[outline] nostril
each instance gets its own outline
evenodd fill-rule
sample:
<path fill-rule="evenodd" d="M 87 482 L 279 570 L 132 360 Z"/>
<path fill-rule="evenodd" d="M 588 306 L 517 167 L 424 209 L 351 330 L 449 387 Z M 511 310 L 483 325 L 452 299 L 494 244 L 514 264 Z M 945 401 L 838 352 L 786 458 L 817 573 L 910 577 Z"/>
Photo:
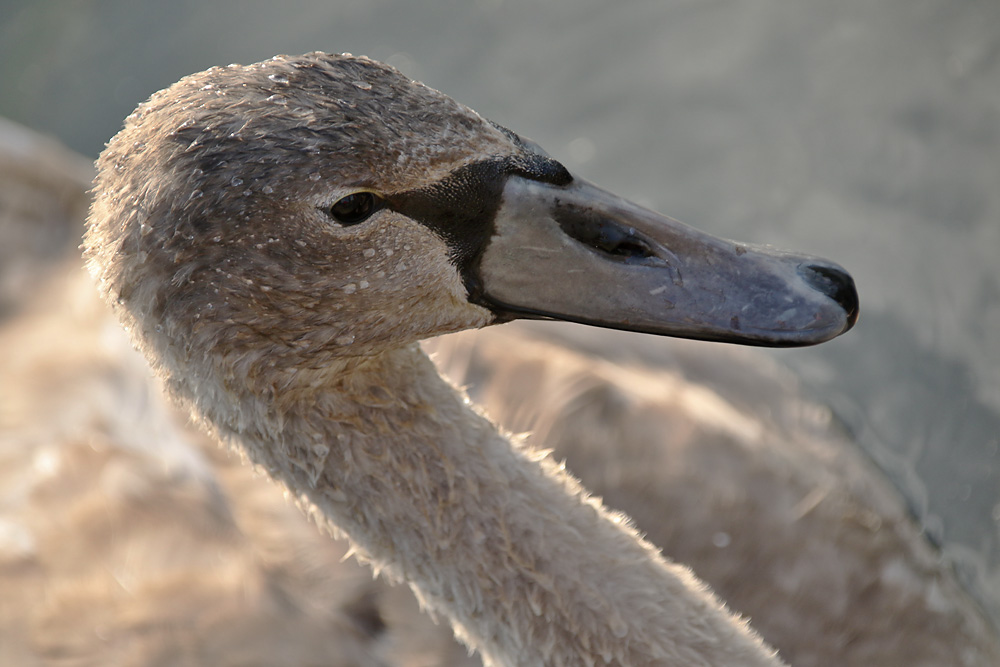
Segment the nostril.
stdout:
<path fill-rule="evenodd" d="M 847 315 L 847 327 L 845 331 L 853 327 L 859 317 L 859 299 L 853 279 L 848 273 L 839 267 L 832 265 L 806 265 L 800 267 L 799 272 L 806 281 L 817 290 L 832 298 L 843 308 Z"/>
<path fill-rule="evenodd" d="M 569 236 L 594 251 L 618 261 L 651 265 L 666 265 L 665 261 L 652 242 L 636 230 L 613 219 L 591 210 L 567 206 L 555 211 L 555 218 L 561 229 Z"/>

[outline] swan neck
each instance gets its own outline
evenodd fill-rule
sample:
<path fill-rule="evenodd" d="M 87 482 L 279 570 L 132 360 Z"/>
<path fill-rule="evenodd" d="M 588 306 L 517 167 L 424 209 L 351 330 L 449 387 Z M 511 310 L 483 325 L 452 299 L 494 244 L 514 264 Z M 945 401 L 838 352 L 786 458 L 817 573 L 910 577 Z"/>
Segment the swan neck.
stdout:
<path fill-rule="evenodd" d="M 488 419 L 471 408 L 466 396 L 443 380 L 418 346 L 410 346 L 352 366 L 308 395 L 300 392 L 293 402 L 274 406 L 255 423 L 241 429 L 226 427 L 253 460 L 290 488 L 320 522 L 347 534 L 360 558 L 391 577 L 409 582 L 420 600 L 434 613 L 449 618 L 459 638 L 480 651 L 487 665 L 667 664 L 742 665 L 780 665 L 773 652 L 722 606 L 687 569 L 667 561 L 629 525 L 626 518 L 607 509 L 551 458 L 501 434 Z"/>

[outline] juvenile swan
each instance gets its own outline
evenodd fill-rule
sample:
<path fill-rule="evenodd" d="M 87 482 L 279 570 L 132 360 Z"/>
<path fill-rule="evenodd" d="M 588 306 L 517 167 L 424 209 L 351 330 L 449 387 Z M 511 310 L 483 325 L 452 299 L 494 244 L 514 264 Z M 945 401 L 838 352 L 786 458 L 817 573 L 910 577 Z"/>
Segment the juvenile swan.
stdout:
<path fill-rule="evenodd" d="M 139 106 L 101 156 L 84 251 L 101 290 L 169 390 L 212 429 L 289 488 L 320 523 L 343 532 L 374 568 L 406 581 L 429 609 L 450 619 L 456 633 L 491 665 L 779 665 L 780 659 L 683 567 L 668 562 L 620 516 L 609 511 L 551 459 L 511 441 L 438 374 L 415 342 L 422 338 L 522 317 L 554 318 L 660 334 L 767 345 L 805 345 L 829 340 L 853 326 L 858 299 L 849 275 L 829 262 L 717 240 L 611 195 L 575 177 L 537 146 L 383 64 L 362 58 L 317 53 L 215 69 L 187 77 Z"/>

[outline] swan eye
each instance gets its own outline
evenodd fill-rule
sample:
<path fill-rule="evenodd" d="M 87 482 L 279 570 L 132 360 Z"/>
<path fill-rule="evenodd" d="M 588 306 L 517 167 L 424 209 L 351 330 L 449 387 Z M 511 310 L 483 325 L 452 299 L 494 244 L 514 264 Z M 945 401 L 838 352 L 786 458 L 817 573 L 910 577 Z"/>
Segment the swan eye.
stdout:
<path fill-rule="evenodd" d="M 326 212 L 335 220 L 343 225 L 354 225 L 363 222 L 379 209 L 382 200 L 369 192 L 359 192 L 345 196 L 329 207 Z"/>

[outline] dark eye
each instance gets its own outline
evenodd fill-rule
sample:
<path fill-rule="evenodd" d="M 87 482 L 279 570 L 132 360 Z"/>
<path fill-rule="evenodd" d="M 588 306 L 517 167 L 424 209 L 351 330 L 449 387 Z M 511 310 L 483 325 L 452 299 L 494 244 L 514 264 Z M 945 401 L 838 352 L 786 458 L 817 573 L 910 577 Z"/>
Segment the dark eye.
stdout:
<path fill-rule="evenodd" d="M 382 200 L 372 193 L 368 192 L 359 192 L 345 196 L 332 205 L 327 212 L 330 216 L 343 225 L 354 225 L 364 221 L 380 208 Z"/>

